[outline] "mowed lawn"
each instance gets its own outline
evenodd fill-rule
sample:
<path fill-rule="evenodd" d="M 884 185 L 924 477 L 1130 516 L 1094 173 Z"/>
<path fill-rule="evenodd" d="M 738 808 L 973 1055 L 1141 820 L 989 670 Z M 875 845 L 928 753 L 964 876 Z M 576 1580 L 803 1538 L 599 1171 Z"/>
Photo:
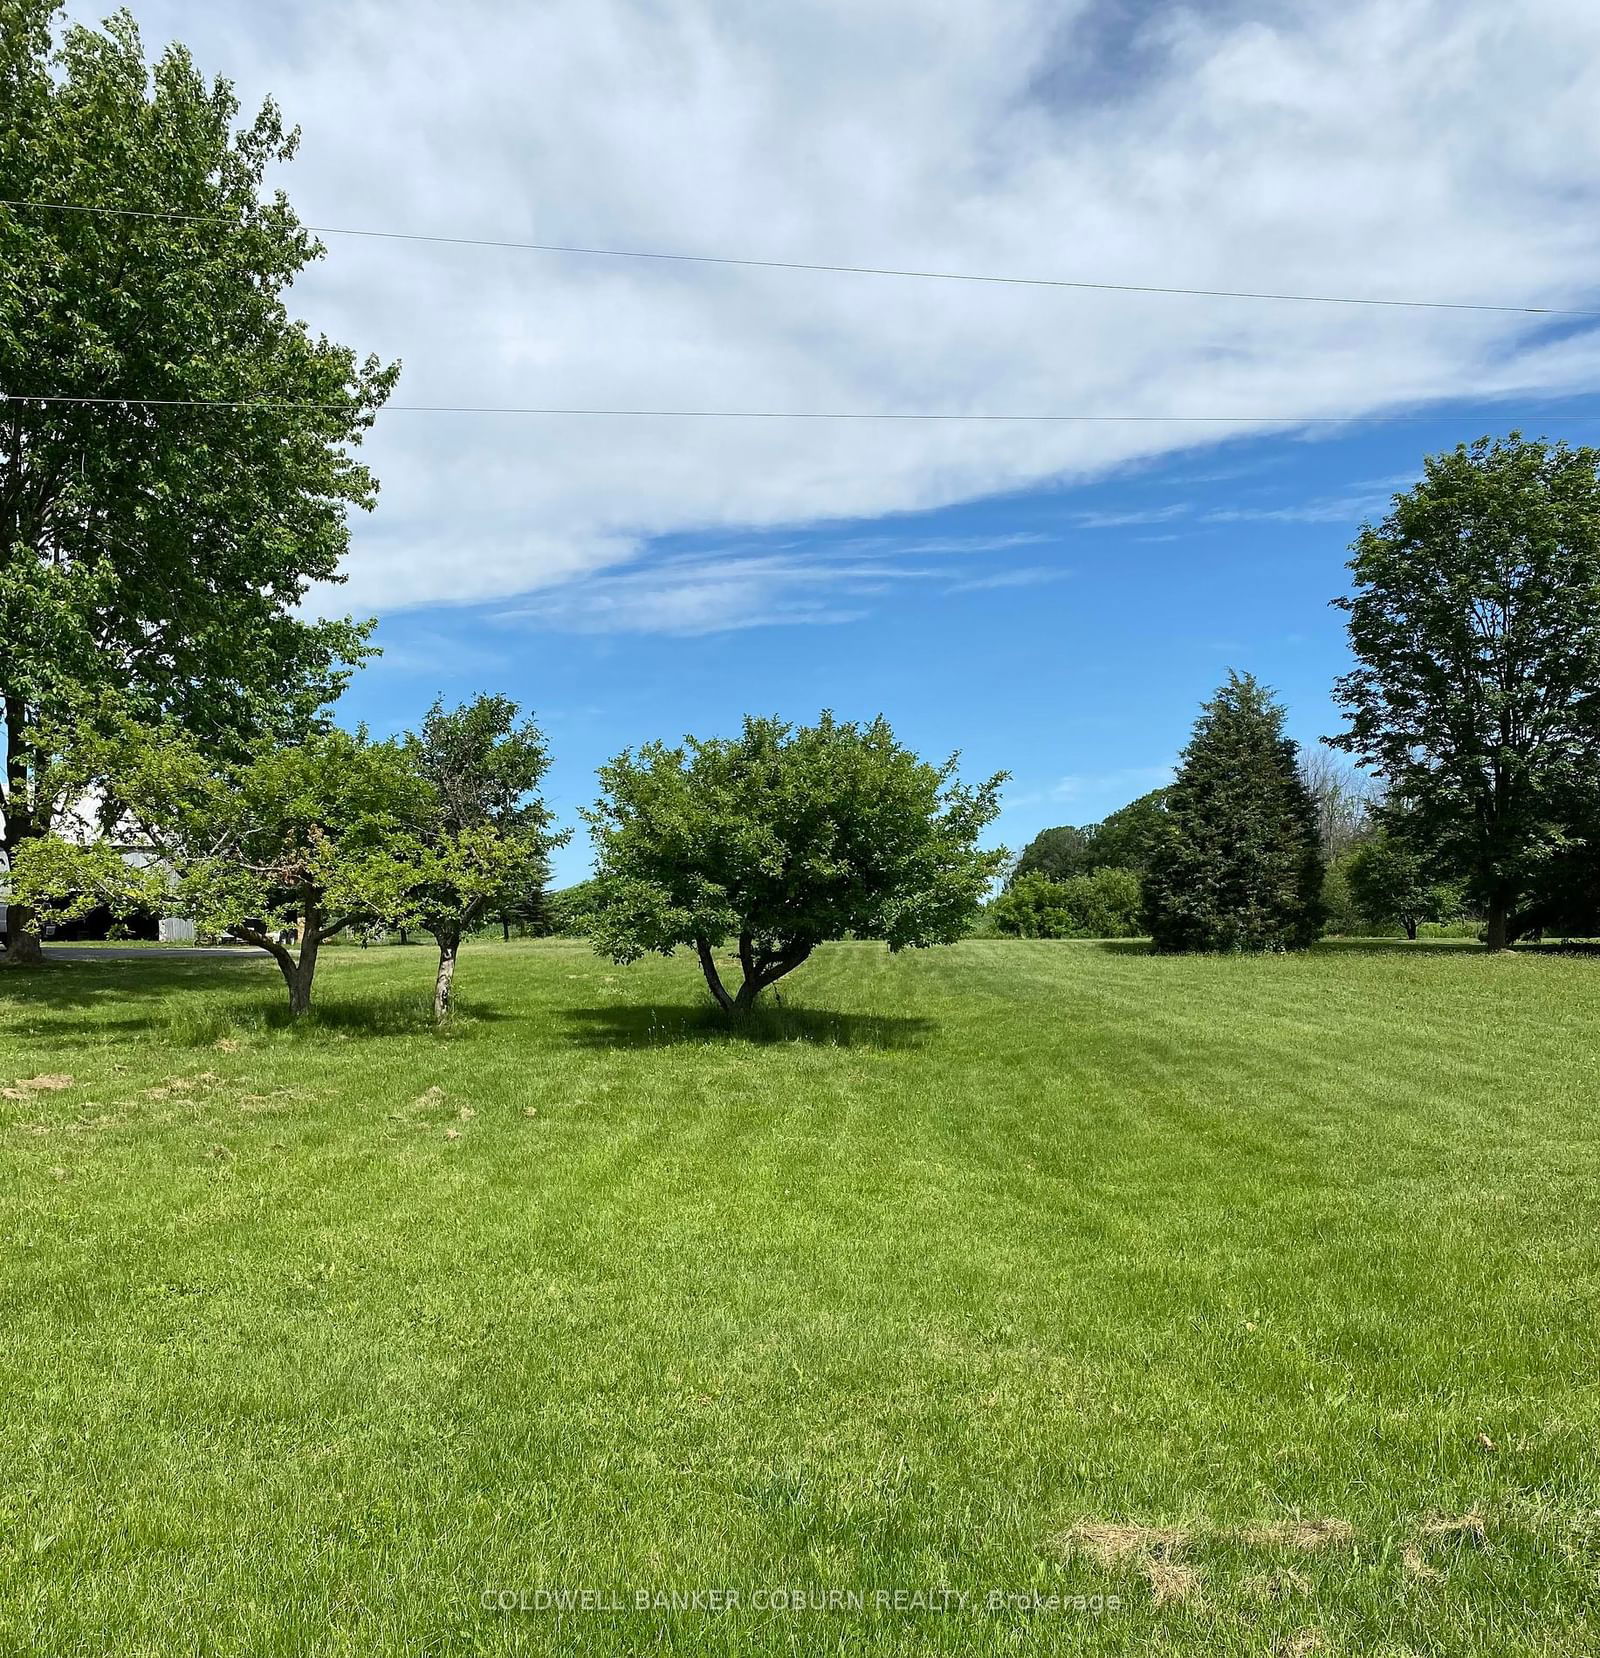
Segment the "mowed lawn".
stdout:
<path fill-rule="evenodd" d="M 1302 959 L 1158 959 L 1122 946 L 980 941 L 896 958 L 871 945 L 831 945 L 785 985 L 785 1007 L 739 1038 L 709 1020 L 692 961 L 609 967 L 578 942 L 469 947 L 458 978 L 463 1018 L 441 1039 L 423 1021 L 432 960 L 423 948 L 329 952 L 312 1025 L 284 1030 L 271 965 L 162 959 L 63 966 L 0 978 L 0 1357 L 0 1649 L 46 1655 L 592 1653 L 1583 1653 L 1600 1650 L 1600 961 L 1435 948 L 1323 948 Z M 633 1598 L 716 1592 L 725 1609 L 639 1610 Z M 601 1605 L 563 1614 L 538 1601 L 584 1589 Z M 834 1592 L 834 1610 L 782 1605 Z"/>

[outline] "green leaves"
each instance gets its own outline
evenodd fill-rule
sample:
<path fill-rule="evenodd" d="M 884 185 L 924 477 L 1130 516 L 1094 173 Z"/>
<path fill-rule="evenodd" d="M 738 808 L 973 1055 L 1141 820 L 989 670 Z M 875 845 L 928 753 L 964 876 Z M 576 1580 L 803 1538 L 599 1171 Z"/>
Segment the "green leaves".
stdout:
<path fill-rule="evenodd" d="M 892 950 L 954 941 L 963 935 L 1004 853 L 978 850 L 977 838 L 997 814 L 1001 775 L 971 789 L 954 780 L 955 761 L 932 767 L 898 744 L 885 720 L 859 726 L 824 713 L 813 728 L 748 717 L 738 740 L 689 740 L 679 749 L 656 743 L 625 753 L 601 769 L 602 800 L 586 814 L 600 851 L 592 932 L 597 949 L 617 960 L 741 938 L 747 984 L 776 976 L 821 942 L 851 935 L 885 938 Z"/>
<path fill-rule="evenodd" d="M 307 623 L 296 612 L 310 582 L 338 581 L 350 507 L 371 508 L 377 484 L 352 455 L 398 371 L 310 333 L 285 306 L 288 285 L 322 250 L 266 185 L 266 169 L 290 157 L 295 141 L 270 103 L 237 133 L 238 103 L 226 81 L 208 83 L 180 47 L 147 64 L 133 20 L 120 12 L 100 30 L 70 27 L 52 49 L 53 3 L 0 0 L 0 195 L 17 200 L 116 208 L 115 215 L 0 207 L 0 476 L 0 638 L 0 699 L 12 780 L 50 758 L 44 726 L 61 726 L 111 692 L 146 720 L 172 720 L 238 759 L 260 737 L 297 738 L 369 651 L 366 628 L 353 622 Z M 5 848 L 48 825 L 49 802 L 6 802 Z M 142 400 L 247 400 L 276 406 L 236 410 L 146 407 Z M 106 399 L 86 406 L 26 402 L 28 394 Z M 136 215 L 196 214 L 194 221 Z"/>
<path fill-rule="evenodd" d="M 1356 909 L 1363 921 L 1378 925 L 1399 923 L 1411 938 L 1421 923 L 1452 920 L 1460 911 L 1460 892 L 1440 880 L 1414 842 L 1384 829 L 1357 846 L 1345 862 L 1344 871 Z"/>
<path fill-rule="evenodd" d="M 176 727 L 150 729 L 126 720 L 109 733 L 81 739 L 108 804 L 111 834 L 77 848 L 61 838 L 31 843 L 16 854 L 18 888 L 71 913 L 81 913 L 84 892 L 114 908 L 146 907 L 192 918 L 208 934 L 303 930 L 326 937 L 356 918 L 383 917 L 400 908 L 413 883 L 419 855 L 415 828 L 429 796 L 398 747 L 334 728 L 289 747 L 266 746 L 240 763 L 219 763 Z"/>
<path fill-rule="evenodd" d="M 502 696 L 482 695 L 452 712 L 436 701 L 417 732 L 404 740 L 405 758 L 430 794 L 418 827 L 418 862 L 411 896 L 416 922 L 442 938 L 459 936 L 479 915 L 492 908 L 519 908 L 541 891 L 548 876 L 548 853 L 568 839 L 571 831 L 554 832 L 548 810 L 535 792 L 550 764 L 544 736 L 532 719 L 519 721 L 517 704 Z"/>
<path fill-rule="evenodd" d="M 1144 884 L 1145 918 L 1158 951 L 1252 951 L 1303 948 L 1317 937 L 1321 927 L 1323 866 L 1315 806 L 1298 772 L 1296 745 L 1283 736 L 1283 710 L 1251 676 L 1234 674 L 1204 707 L 1166 799 L 1164 817 L 1153 839 Z"/>
<path fill-rule="evenodd" d="M 10 900 L 68 921 L 80 919 L 103 905 L 119 916 L 143 909 L 160 909 L 166 885 L 162 872 L 149 866 L 132 863 L 109 842 L 98 840 L 80 844 L 55 835 L 36 838 L 22 845 L 13 861 L 7 882 Z"/>
<path fill-rule="evenodd" d="M 1409 833 L 1467 876 L 1474 896 L 1489 908 L 1492 938 L 1513 904 L 1537 887 L 1567 824 L 1586 813 L 1600 759 L 1600 450 L 1526 441 L 1515 433 L 1428 458 L 1422 481 L 1395 501 L 1388 518 L 1360 533 L 1351 563 L 1355 591 L 1336 603 L 1345 611 L 1358 667 L 1335 686 L 1349 724 L 1335 744 L 1379 771 L 1405 806 Z"/>
<path fill-rule="evenodd" d="M 503 698 L 481 698 L 450 715 L 435 705 L 421 735 L 383 743 L 334 727 L 289 744 L 260 743 L 243 759 L 218 758 L 173 724 L 152 728 L 124 714 L 77 733 L 74 745 L 105 805 L 109 837 L 79 845 L 57 836 L 31 842 L 17 855 L 17 898 L 71 916 L 102 904 L 188 916 L 204 934 L 233 936 L 271 951 L 285 974 L 296 1012 L 308 1005 L 318 945 L 347 927 L 424 927 L 452 958 L 463 932 L 486 907 L 512 904 L 543 887 L 551 848 L 565 840 L 532 790 L 549 763 L 541 733 Z M 279 935 L 297 939 L 298 959 Z"/>
<path fill-rule="evenodd" d="M 991 908 L 995 929 L 1004 935 L 1031 938 L 1116 938 L 1136 936 L 1140 930 L 1141 884 L 1137 872 L 1107 866 L 1084 875 L 1074 875 L 1058 882 L 1038 873 L 1025 873 L 1013 880 Z"/>
<path fill-rule="evenodd" d="M 1055 883 L 1107 869 L 1142 871 L 1148 859 L 1150 844 L 1163 822 L 1167 790 L 1152 790 L 1107 816 L 1102 822 L 1079 827 L 1059 826 L 1041 831 L 1024 849 L 1009 879 L 1012 885 L 1023 877 L 1038 874 Z"/>

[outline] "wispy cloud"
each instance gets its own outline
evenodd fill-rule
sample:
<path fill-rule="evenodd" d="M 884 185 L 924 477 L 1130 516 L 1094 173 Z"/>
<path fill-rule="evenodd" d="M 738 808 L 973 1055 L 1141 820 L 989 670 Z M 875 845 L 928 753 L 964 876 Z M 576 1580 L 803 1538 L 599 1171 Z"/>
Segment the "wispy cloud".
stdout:
<path fill-rule="evenodd" d="M 1386 508 L 1389 494 L 1368 490 L 1362 492 L 1277 506 L 1247 506 L 1211 509 L 1199 515 L 1196 521 L 1205 525 L 1242 522 L 1315 523 L 1354 523 Z"/>
<path fill-rule="evenodd" d="M 954 555 L 975 556 L 1007 552 L 1034 547 L 1060 539 L 1045 532 L 1028 531 L 980 535 L 901 539 L 886 535 L 851 537 L 835 544 L 836 552 L 887 555 L 899 557 Z"/>
<path fill-rule="evenodd" d="M 1141 765 L 1101 772 L 1065 776 L 1049 784 L 1006 793 L 1002 802 L 1002 814 L 1035 810 L 1046 805 L 1059 810 L 1061 819 L 1080 823 L 1094 821 L 1145 793 L 1171 782 L 1174 767 L 1169 764 Z"/>
<path fill-rule="evenodd" d="M 1121 794 L 1130 799 L 1170 782 L 1173 775 L 1172 764 L 1129 767 L 1095 774 L 1070 775 L 1060 778 L 1048 791 L 1049 798 L 1063 802 L 1102 799 L 1109 795 Z"/>
<path fill-rule="evenodd" d="M 1050 584 L 1064 579 L 1070 572 L 1057 567 L 1030 566 L 1022 567 L 956 582 L 943 589 L 948 594 L 986 590 L 1010 589 Z"/>
<path fill-rule="evenodd" d="M 1207 525 L 1248 522 L 1313 523 L 1355 522 L 1384 510 L 1394 492 L 1415 481 L 1414 476 L 1361 482 L 1340 493 L 1274 505 L 1252 504 L 1205 508 L 1190 500 L 1160 507 L 1078 513 L 1072 516 L 1072 523 L 1084 529 L 1111 529 L 1170 524 Z M 1141 540 L 1168 539 L 1172 536 L 1143 536 Z"/>
<path fill-rule="evenodd" d="M 1586 304 L 1600 270 L 1600 9 L 1589 0 L 1265 0 L 1156 9 L 1046 0 L 830 0 L 755 8 L 728 0 L 546 0 L 536 7 L 412 0 L 334 7 L 302 0 L 139 0 L 148 35 L 183 39 L 251 103 L 272 92 L 305 133 L 298 161 L 279 178 L 309 222 L 533 241 L 1193 286 L 1559 306 Z M 1241 415 L 1240 425 L 870 423 L 386 415 L 366 445 L 385 490 L 374 518 L 357 520 L 349 587 L 316 597 L 336 609 L 491 600 L 631 568 L 662 537 L 872 520 L 1040 485 L 1106 479 L 1165 456 L 1220 447 L 1280 416 L 1347 418 L 1457 398 L 1515 399 L 1588 389 L 1600 371 L 1600 333 L 1511 314 L 1367 309 L 633 262 L 329 237 L 329 258 L 295 287 L 295 309 L 338 339 L 406 362 L 398 400 L 420 404 Z M 711 616 L 792 617 L 766 578 L 731 582 L 721 599 L 679 575 L 680 627 Z M 1084 529 L 1167 522 L 1159 512 L 1089 514 Z M 1114 17 L 1150 13 L 1131 35 Z"/>
<path fill-rule="evenodd" d="M 902 540 L 888 535 L 736 547 L 639 559 L 626 565 L 558 583 L 492 613 L 495 623 L 587 633 L 646 632 L 691 635 L 769 625 L 834 625 L 860 620 L 870 612 L 866 602 L 907 584 L 936 583 L 943 594 L 1039 585 L 1061 579 L 1068 572 L 1053 566 L 1000 567 L 951 581 L 948 555 L 997 556 L 1054 539 L 1033 533 Z"/>
<path fill-rule="evenodd" d="M 572 581 L 495 612 L 496 622 L 584 633 L 656 633 L 695 635 L 766 625 L 835 625 L 861 619 L 866 613 L 859 600 L 886 592 L 894 583 L 927 579 L 934 571 L 889 560 L 845 559 L 777 553 L 724 556 L 678 556 Z"/>
<path fill-rule="evenodd" d="M 1087 511 L 1072 514 L 1070 521 L 1078 527 L 1086 529 L 1109 529 L 1162 524 L 1189 516 L 1194 512 L 1193 503 L 1178 502 L 1159 507 L 1123 510 Z"/>

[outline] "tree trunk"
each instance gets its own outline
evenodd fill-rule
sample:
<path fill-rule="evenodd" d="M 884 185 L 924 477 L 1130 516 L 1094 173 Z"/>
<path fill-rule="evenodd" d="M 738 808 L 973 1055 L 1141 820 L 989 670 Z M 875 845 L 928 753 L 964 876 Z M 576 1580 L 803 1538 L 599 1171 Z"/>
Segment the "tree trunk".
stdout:
<path fill-rule="evenodd" d="M 741 937 L 739 954 L 744 973 L 743 981 L 730 1010 L 740 1017 L 747 1013 L 761 993 L 804 962 L 811 952 L 811 945 L 792 942 L 784 945 L 771 955 L 755 952 L 747 935 Z"/>
<path fill-rule="evenodd" d="M 446 934 L 436 935 L 439 946 L 439 959 L 434 996 L 434 1016 L 437 1023 L 444 1023 L 452 1011 L 453 978 L 459 947 L 459 934 Z"/>
<path fill-rule="evenodd" d="M 1411 918 L 1405 918 L 1402 923 L 1408 940 L 1414 942 L 1418 939 L 1418 922 Z"/>
<path fill-rule="evenodd" d="M 811 952 L 812 945 L 790 942 L 770 955 L 757 950 L 749 934 L 741 934 L 738 946 L 738 957 L 743 975 L 742 982 L 736 994 L 730 996 L 719 974 L 711 945 L 704 937 L 695 940 L 699 960 L 709 988 L 721 1009 L 739 1018 L 747 1014 L 763 990 L 804 962 Z"/>
<path fill-rule="evenodd" d="M 261 938 L 278 964 L 287 984 L 291 1017 L 298 1018 L 310 1011 L 313 986 L 320 944 L 336 927 L 325 932 L 323 928 L 324 918 L 316 899 L 314 886 L 302 886 L 301 891 L 301 909 L 296 928 L 299 946 L 297 958 L 283 945 Z"/>
<path fill-rule="evenodd" d="M 336 926 L 325 932 L 316 927 L 302 925 L 299 929 L 301 940 L 298 956 L 276 938 L 272 931 L 258 930 L 250 925 L 237 925 L 230 929 L 230 935 L 241 942 L 266 951 L 278 966 L 287 988 L 291 1015 L 297 1018 L 309 1011 L 320 942 L 340 929 Z"/>
<path fill-rule="evenodd" d="M 1508 929 L 1510 906 L 1503 894 L 1494 894 L 1488 906 L 1485 946 L 1491 951 L 1501 951 L 1508 947 Z"/>
<path fill-rule="evenodd" d="M 35 912 L 29 907 L 13 903 L 7 908 L 7 929 L 8 943 L 4 956 L 0 958 L 0 965 L 11 966 L 36 965 L 43 960 L 40 934 L 35 930 Z"/>
<path fill-rule="evenodd" d="M 27 710 L 20 696 L 6 695 L 2 705 L 6 736 L 3 850 L 7 867 L 18 847 L 35 833 L 32 810 L 40 804 L 31 797 L 30 770 L 31 753 L 26 740 Z M 0 964 L 10 966 L 35 965 L 42 961 L 42 942 L 35 925 L 35 913 L 29 906 L 11 904 L 7 912 L 7 947 Z"/>
<path fill-rule="evenodd" d="M 705 938 L 697 938 L 695 942 L 700 963 L 710 991 L 723 1011 L 734 1011 L 734 999 L 728 994 L 718 972 L 711 946 Z"/>
<path fill-rule="evenodd" d="M 509 942 L 510 938 L 510 926 L 509 917 L 503 911 L 500 918 L 501 922 L 503 937 L 503 942 Z"/>
<path fill-rule="evenodd" d="M 291 1015 L 297 1018 L 308 1012 L 311 1006 L 313 985 L 321 936 L 314 930 L 308 928 L 304 936 L 297 961 L 293 963 L 292 971 L 287 974 Z"/>

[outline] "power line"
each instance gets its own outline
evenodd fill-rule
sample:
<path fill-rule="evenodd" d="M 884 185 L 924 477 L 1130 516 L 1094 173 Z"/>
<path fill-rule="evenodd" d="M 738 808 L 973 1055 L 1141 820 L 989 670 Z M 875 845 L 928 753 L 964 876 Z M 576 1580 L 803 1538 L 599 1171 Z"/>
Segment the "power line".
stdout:
<path fill-rule="evenodd" d="M 1327 305 L 1476 312 L 1575 318 L 1600 317 L 1600 309 L 1557 308 L 1515 304 L 1214 289 L 1148 284 L 832 263 L 529 242 L 308 224 L 299 227 L 314 234 L 598 258 L 645 260 L 762 269 L 829 273 L 1058 289 Z M 230 224 L 236 221 L 220 216 L 0 198 L 0 207 L 201 224 Z"/>
<path fill-rule="evenodd" d="M 944 411 L 862 411 L 415 404 L 384 404 L 369 413 L 396 413 L 662 419 L 845 421 L 870 422 L 1077 423 L 1194 423 L 1285 426 L 1422 423 L 1446 418 L 1441 414 L 1268 415 L 1163 413 L 1111 414 L 1089 413 L 1004 413 Z M 284 412 L 288 411 L 359 412 L 352 404 L 259 400 L 203 400 L 0 393 L 0 403 L 198 410 Z M 1574 413 L 1562 418 L 1589 421 L 1600 419 L 1600 414 Z"/>

